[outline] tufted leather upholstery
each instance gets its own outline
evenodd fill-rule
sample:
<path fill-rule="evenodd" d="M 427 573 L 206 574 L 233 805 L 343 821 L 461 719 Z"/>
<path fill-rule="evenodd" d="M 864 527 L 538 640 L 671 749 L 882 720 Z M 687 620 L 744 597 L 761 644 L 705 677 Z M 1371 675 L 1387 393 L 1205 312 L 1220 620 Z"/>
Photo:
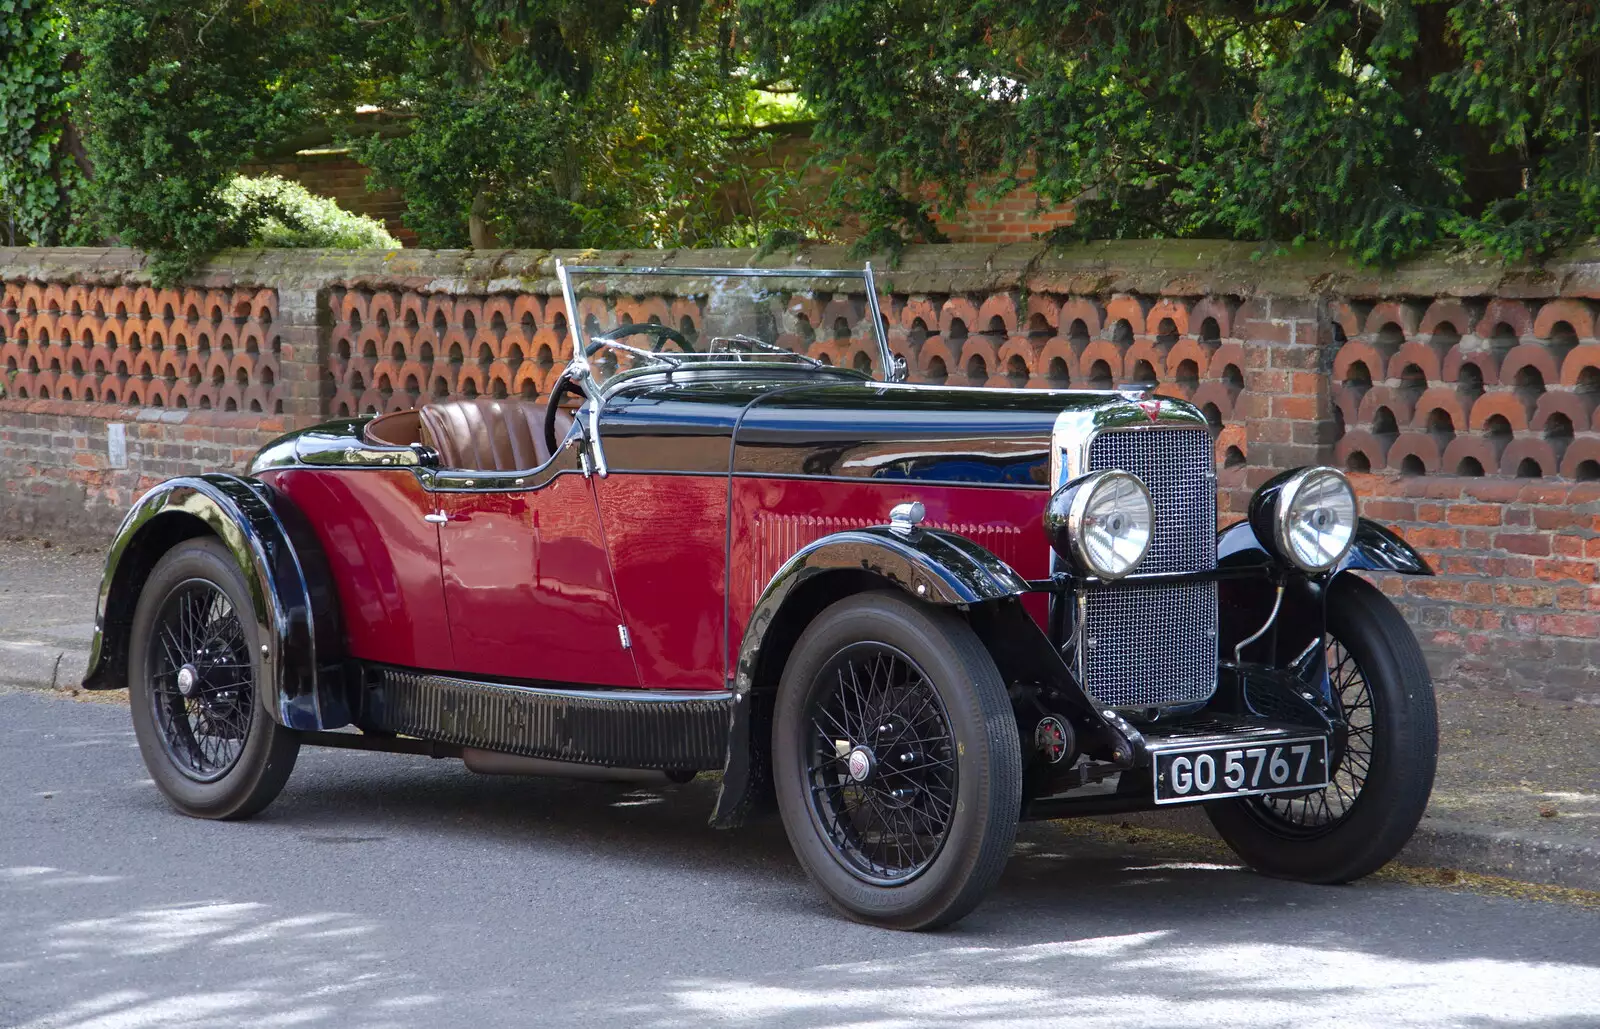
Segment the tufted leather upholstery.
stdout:
<path fill-rule="evenodd" d="M 454 469 L 508 471 L 528 470 L 544 464 L 551 456 L 544 439 L 545 403 L 538 400 L 480 398 L 431 402 L 418 410 L 422 429 L 422 441 L 440 453 L 441 466 Z M 572 425 L 572 417 L 564 410 L 557 412 L 556 426 L 558 442 Z"/>

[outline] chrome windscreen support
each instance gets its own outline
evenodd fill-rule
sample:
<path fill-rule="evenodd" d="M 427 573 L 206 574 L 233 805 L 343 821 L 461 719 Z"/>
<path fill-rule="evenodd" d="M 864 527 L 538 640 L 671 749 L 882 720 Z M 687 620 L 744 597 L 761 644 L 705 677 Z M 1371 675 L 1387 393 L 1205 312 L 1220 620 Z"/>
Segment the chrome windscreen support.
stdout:
<path fill-rule="evenodd" d="M 888 342 L 871 262 L 865 262 L 863 269 L 864 287 L 869 310 L 873 323 L 874 333 L 879 345 L 885 380 L 889 382 L 902 382 L 908 377 L 905 362 L 892 353 Z"/>
<path fill-rule="evenodd" d="M 1284 586 L 1280 583 L 1276 589 L 1274 604 L 1264 624 L 1253 634 L 1238 643 L 1235 648 L 1234 663 L 1238 664 L 1242 663 L 1242 652 L 1245 647 L 1254 643 L 1267 633 L 1274 624 L 1279 612 L 1284 593 Z"/>
<path fill-rule="evenodd" d="M 559 257 L 554 264 L 566 309 L 572 352 L 567 374 L 586 389 L 591 395 L 587 397 L 588 413 L 587 451 L 592 459 L 593 473 L 604 479 L 609 473 L 599 435 L 599 415 L 603 401 L 601 389 L 595 382 L 587 357 L 579 326 L 579 316 L 575 293 L 568 270 Z M 584 468 L 585 478 L 590 472 L 586 461 Z"/>

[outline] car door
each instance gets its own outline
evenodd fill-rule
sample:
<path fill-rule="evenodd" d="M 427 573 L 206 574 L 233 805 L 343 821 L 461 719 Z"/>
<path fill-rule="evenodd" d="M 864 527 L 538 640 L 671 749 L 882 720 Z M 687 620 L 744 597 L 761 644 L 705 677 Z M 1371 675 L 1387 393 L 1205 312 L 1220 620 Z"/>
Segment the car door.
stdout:
<path fill-rule="evenodd" d="M 441 478 L 435 497 L 439 516 L 441 567 L 456 670 L 464 675 L 600 686 L 636 687 L 640 680 L 625 635 L 592 483 L 573 466 L 527 477 L 519 489 L 510 475 Z"/>
<path fill-rule="evenodd" d="M 608 400 L 601 419 L 601 436 L 610 474 L 593 480 L 605 529 L 618 592 L 643 687 L 665 689 L 717 690 L 726 688 L 725 632 L 726 618 L 728 463 L 732 432 L 742 406 L 752 397 L 726 389 L 669 384 Z"/>

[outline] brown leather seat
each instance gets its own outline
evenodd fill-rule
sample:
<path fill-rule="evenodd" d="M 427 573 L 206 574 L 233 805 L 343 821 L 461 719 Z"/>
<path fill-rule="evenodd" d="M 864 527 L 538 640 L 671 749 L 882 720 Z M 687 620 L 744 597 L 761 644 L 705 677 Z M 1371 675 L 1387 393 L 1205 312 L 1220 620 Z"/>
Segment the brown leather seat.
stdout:
<path fill-rule="evenodd" d="M 544 464 L 551 456 L 544 435 L 546 405 L 543 401 L 483 398 L 431 402 L 419 409 L 423 442 L 439 452 L 441 466 L 452 469 L 507 471 L 529 470 Z M 572 417 L 564 410 L 558 410 L 556 421 L 557 441 L 563 439 L 572 423 Z"/>

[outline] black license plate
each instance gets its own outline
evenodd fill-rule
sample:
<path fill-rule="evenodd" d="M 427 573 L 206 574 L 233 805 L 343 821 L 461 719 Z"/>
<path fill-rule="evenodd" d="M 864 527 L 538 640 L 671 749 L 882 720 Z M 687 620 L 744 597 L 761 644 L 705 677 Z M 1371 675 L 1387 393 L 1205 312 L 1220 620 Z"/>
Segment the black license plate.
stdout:
<path fill-rule="evenodd" d="M 1321 788 L 1329 784 L 1327 746 L 1325 737 L 1309 737 L 1260 743 L 1246 743 L 1236 746 L 1214 745 L 1156 753 L 1154 802 L 1159 805 L 1200 801 L 1223 797 L 1260 795 Z"/>

